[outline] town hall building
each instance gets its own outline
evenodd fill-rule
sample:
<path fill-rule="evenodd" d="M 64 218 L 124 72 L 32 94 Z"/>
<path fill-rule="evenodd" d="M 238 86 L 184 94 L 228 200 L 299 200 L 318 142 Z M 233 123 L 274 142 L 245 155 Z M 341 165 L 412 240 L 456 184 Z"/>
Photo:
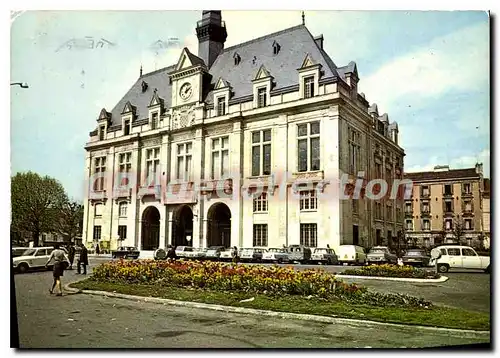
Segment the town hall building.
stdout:
<path fill-rule="evenodd" d="M 102 109 L 86 146 L 86 176 L 88 183 L 84 206 L 83 240 L 89 245 L 99 242 L 101 247 L 134 246 L 147 253 L 168 246 L 282 247 L 297 243 L 311 247 L 337 247 L 342 244 L 355 244 L 367 247 L 386 243 L 401 230 L 403 225 L 403 199 L 344 199 L 339 190 L 339 179 L 344 173 L 353 181 L 362 173 L 365 182 L 377 178 L 391 182 L 403 175 L 404 150 L 398 145 L 398 126 L 358 92 L 358 74 L 356 62 L 338 67 L 325 51 L 323 35 L 313 37 L 303 23 L 287 29 L 228 48 L 224 46 L 228 31 L 219 11 L 203 11 L 195 29 L 199 42 L 197 56 L 184 47 L 177 63 L 150 73 L 142 74 L 112 110 Z"/>

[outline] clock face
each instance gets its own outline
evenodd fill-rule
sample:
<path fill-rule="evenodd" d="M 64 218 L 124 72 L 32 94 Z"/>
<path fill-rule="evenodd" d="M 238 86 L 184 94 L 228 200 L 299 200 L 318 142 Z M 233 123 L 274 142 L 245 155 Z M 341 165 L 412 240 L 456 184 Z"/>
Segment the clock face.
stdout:
<path fill-rule="evenodd" d="M 184 83 L 181 87 L 179 92 L 180 96 L 183 100 L 186 100 L 190 98 L 192 94 L 193 90 L 192 89 L 192 85 L 189 83 Z"/>

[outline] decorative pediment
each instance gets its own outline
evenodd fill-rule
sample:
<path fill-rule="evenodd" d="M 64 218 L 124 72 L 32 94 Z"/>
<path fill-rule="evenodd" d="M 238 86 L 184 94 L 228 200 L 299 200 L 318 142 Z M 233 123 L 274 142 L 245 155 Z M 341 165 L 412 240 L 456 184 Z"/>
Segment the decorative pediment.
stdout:
<path fill-rule="evenodd" d="M 154 92 L 148 107 L 153 107 L 158 105 L 162 106 L 163 104 L 163 99 L 158 96 L 157 89 L 155 88 Z"/>
<path fill-rule="evenodd" d="M 265 65 L 261 65 L 261 66 L 258 71 L 254 79 L 254 81 L 255 81 L 263 79 L 272 77 L 269 72 L 264 66 Z"/>
<path fill-rule="evenodd" d="M 136 108 L 136 107 L 131 104 L 128 100 L 123 109 L 122 114 L 126 114 L 130 113 L 135 114 Z"/>
<path fill-rule="evenodd" d="M 111 118 L 111 113 L 106 111 L 106 110 L 104 107 L 100 112 L 99 116 L 97 120 L 98 121 L 109 121 Z"/>
<path fill-rule="evenodd" d="M 217 82 L 215 88 L 216 90 L 224 88 L 228 88 L 230 87 L 230 83 L 225 80 L 221 77 Z"/>
<path fill-rule="evenodd" d="M 307 54 L 301 66 L 301 69 L 306 68 L 312 66 L 314 66 L 316 64 L 313 60 L 309 54 Z"/>
<path fill-rule="evenodd" d="M 176 66 L 175 70 L 177 71 L 198 65 L 204 65 L 204 61 L 200 58 L 194 55 L 185 47 L 182 51 Z"/>

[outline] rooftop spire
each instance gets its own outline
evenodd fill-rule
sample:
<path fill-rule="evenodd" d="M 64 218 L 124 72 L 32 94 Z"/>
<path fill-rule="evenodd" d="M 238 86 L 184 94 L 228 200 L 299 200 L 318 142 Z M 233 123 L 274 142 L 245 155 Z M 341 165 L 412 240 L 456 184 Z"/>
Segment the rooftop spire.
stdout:
<path fill-rule="evenodd" d="M 303 10 L 302 13 L 302 25 L 305 25 L 305 14 Z"/>
<path fill-rule="evenodd" d="M 143 74 L 143 70 L 142 65 L 141 63 L 140 70 L 140 76 L 141 78 Z"/>

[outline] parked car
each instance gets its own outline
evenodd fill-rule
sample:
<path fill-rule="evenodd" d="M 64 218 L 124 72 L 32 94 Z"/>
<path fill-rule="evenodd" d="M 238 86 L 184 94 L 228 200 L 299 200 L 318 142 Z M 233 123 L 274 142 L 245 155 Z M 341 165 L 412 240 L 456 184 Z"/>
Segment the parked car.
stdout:
<path fill-rule="evenodd" d="M 239 256 L 241 261 L 244 262 L 262 262 L 263 255 L 265 251 L 265 249 L 261 248 L 243 248 Z"/>
<path fill-rule="evenodd" d="M 402 258 L 404 266 L 405 265 L 420 266 L 420 267 L 424 266 L 428 266 L 430 261 L 430 257 L 424 249 L 408 249 L 405 255 L 404 254 Z"/>
<path fill-rule="evenodd" d="M 140 255 L 140 251 L 136 248 L 138 247 L 130 246 L 121 246 L 117 248 L 117 250 L 112 251 L 112 258 L 119 258 L 128 259 L 128 258 L 137 259 Z"/>
<path fill-rule="evenodd" d="M 28 247 L 15 247 L 17 248 L 12 248 L 12 257 L 18 257 L 22 255 L 25 251 L 29 249 Z"/>
<path fill-rule="evenodd" d="M 359 264 L 364 265 L 367 261 L 367 255 L 363 247 L 355 245 L 340 245 L 337 251 L 338 260 L 340 264 Z"/>
<path fill-rule="evenodd" d="M 233 259 L 233 248 L 226 248 L 225 250 L 220 253 L 220 255 L 219 259 L 222 261 L 232 261 Z"/>
<path fill-rule="evenodd" d="M 312 252 L 310 248 L 302 245 L 291 245 L 288 247 L 289 259 L 292 262 L 308 263 L 310 261 Z"/>
<path fill-rule="evenodd" d="M 208 249 L 206 248 L 193 248 L 193 251 L 189 254 L 191 255 L 190 258 L 197 260 L 204 259 L 206 255 Z"/>
<path fill-rule="evenodd" d="M 372 247 L 367 256 L 367 260 L 369 264 L 375 264 L 373 263 L 379 264 L 388 263 L 397 264 L 398 260 L 397 255 L 393 254 L 395 253 L 390 252 L 389 248 L 384 246 L 375 246 L 377 247 Z"/>
<path fill-rule="evenodd" d="M 14 270 L 19 272 L 24 273 L 30 270 L 44 268 L 51 254 L 54 249 L 53 247 L 40 247 L 36 248 L 30 248 L 26 250 L 20 256 L 13 258 L 13 266 Z M 69 261 L 64 261 L 66 267 L 70 266 L 69 265 Z M 48 264 L 50 269 L 53 265 L 53 262 Z"/>
<path fill-rule="evenodd" d="M 478 269 L 483 270 L 488 273 L 490 272 L 490 257 L 486 256 L 479 256 L 474 249 L 468 246 L 444 245 L 431 250 L 439 254 L 439 258 L 431 261 L 433 265 L 437 263 L 438 272 L 445 273 L 451 268 L 472 269 Z"/>
<path fill-rule="evenodd" d="M 205 259 L 212 260 L 218 260 L 220 257 L 221 252 L 225 250 L 225 247 L 223 246 L 212 246 L 208 248 L 204 257 Z"/>
<path fill-rule="evenodd" d="M 285 262 L 289 262 L 289 256 L 288 252 L 286 248 L 270 248 L 262 254 L 262 261 L 265 262 L 273 262 L 278 263 L 280 264 Z"/>
<path fill-rule="evenodd" d="M 193 252 L 193 247 L 189 246 L 177 246 L 175 250 L 176 256 L 179 258 L 190 258 L 190 253 Z"/>
<path fill-rule="evenodd" d="M 334 265 L 338 264 L 338 258 L 334 250 L 329 248 L 315 248 L 312 254 L 310 262 L 321 264 Z"/>

